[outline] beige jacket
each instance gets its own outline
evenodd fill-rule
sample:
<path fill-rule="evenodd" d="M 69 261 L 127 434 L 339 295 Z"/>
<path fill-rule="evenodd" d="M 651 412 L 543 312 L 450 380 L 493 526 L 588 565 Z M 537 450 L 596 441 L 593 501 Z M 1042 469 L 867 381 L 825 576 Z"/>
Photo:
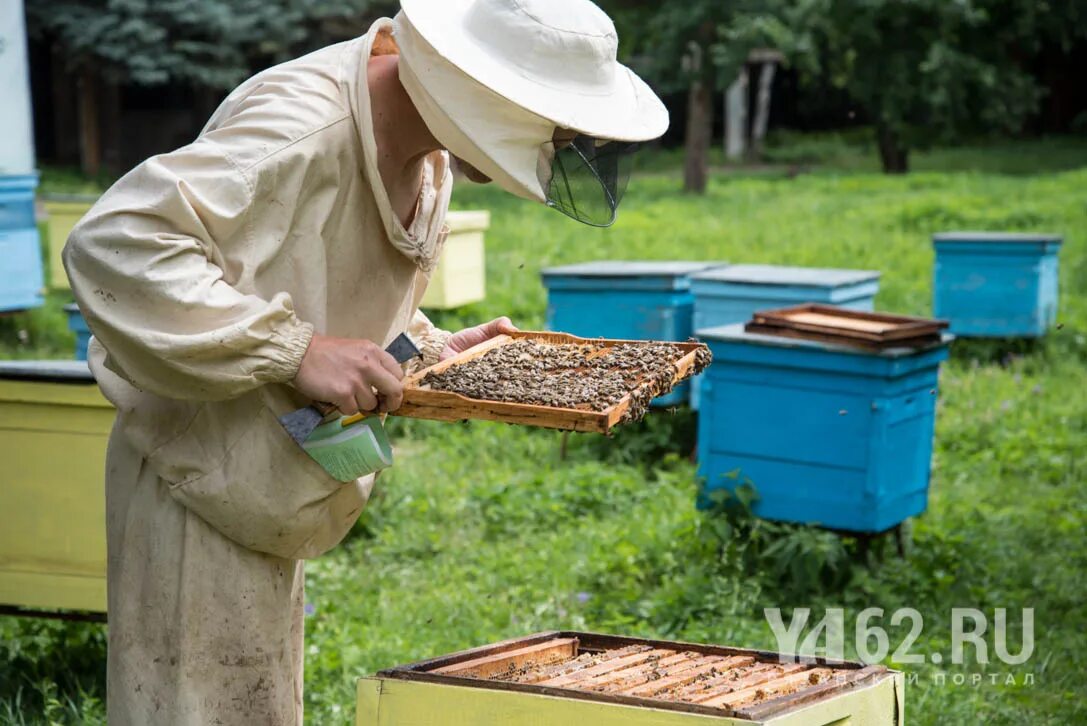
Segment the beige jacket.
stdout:
<path fill-rule="evenodd" d="M 101 387 L 120 412 L 107 456 L 107 497 L 109 620 L 108 712 L 110 724 L 293 724 L 301 721 L 303 605 L 303 561 L 339 544 L 367 502 L 373 478 L 343 485 L 330 477 L 289 439 L 275 418 L 308 403 L 289 387 L 314 332 L 386 343 L 407 329 L 433 362 L 447 340 L 417 309 L 440 250 L 452 180 L 444 152 L 428 159 L 419 205 L 410 230 L 396 220 L 377 170 L 366 70 L 371 52 L 395 52 L 385 19 L 364 36 L 265 71 L 232 92 L 194 144 L 144 162 L 107 192 L 72 234 L 63 256 L 76 298 L 94 334 L 90 362 Z"/>

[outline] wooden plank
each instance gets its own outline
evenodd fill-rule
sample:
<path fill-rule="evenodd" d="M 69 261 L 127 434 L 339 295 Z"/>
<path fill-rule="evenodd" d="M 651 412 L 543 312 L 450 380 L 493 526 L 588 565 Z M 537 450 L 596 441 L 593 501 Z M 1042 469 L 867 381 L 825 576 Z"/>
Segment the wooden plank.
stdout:
<path fill-rule="evenodd" d="M 438 673 L 480 678 L 487 678 L 501 673 L 510 672 L 529 664 L 538 663 L 551 663 L 561 659 L 571 658 L 577 655 L 578 642 L 577 638 L 558 638 L 505 652 L 492 654 L 435 669 L 433 672 Z"/>
<path fill-rule="evenodd" d="M 780 672 L 779 667 L 773 664 L 761 663 L 745 658 L 725 672 L 713 677 L 697 681 L 675 692 L 674 697 L 695 701 L 708 699 L 727 691 L 733 691 L 737 683 L 748 683 L 747 678 L 752 683 L 771 678 Z M 740 656 L 733 656 L 738 659 L 744 658 Z"/>
<path fill-rule="evenodd" d="M 622 692 L 634 696 L 653 696 L 667 690 L 692 683 L 701 675 L 711 673 L 723 668 L 729 659 L 720 657 L 701 658 L 696 665 L 669 676 L 634 687 Z"/>
<path fill-rule="evenodd" d="M 938 334 L 921 336 L 905 339 L 899 339 L 892 341 L 875 341 L 858 338 L 848 338 L 832 333 L 821 333 L 760 324 L 761 323 L 750 322 L 745 325 L 745 331 L 758 334 L 812 341 L 822 342 L 874 351 L 879 351 L 891 348 L 920 348 L 940 342 L 942 337 Z"/>
<path fill-rule="evenodd" d="M 588 686 L 594 690 L 613 692 L 624 692 L 625 688 L 644 684 L 669 672 L 672 667 L 682 668 L 687 666 L 698 658 L 698 654 L 684 653 L 676 653 L 641 664 L 609 673 L 604 676 L 595 678 Z M 576 683 L 571 687 L 583 687 Z"/>
<path fill-rule="evenodd" d="M 725 658 L 718 668 L 719 673 L 703 678 L 699 677 L 690 682 L 671 686 L 668 697 L 675 700 L 682 700 L 693 699 L 692 697 L 712 691 L 717 684 L 725 684 L 737 681 L 739 677 L 747 671 L 747 667 L 755 663 L 751 656 L 731 656 Z"/>
<path fill-rule="evenodd" d="M 379 671 L 378 676 L 395 673 L 400 677 L 411 678 L 411 674 L 431 671 L 444 666 L 496 653 L 506 652 L 530 645 L 559 638 L 577 637 L 581 642 L 582 638 L 580 633 L 569 631 L 544 631 L 538 633 L 471 648 L 440 656 L 430 658 Z"/>
<path fill-rule="evenodd" d="M 699 702 L 705 706 L 725 706 L 734 708 L 753 700 L 761 700 L 767 697 L 791 693 L 808 687 L 817 685 L 834 673 L 831 669 L 821 668 L 803 670 L 743 689 L 730 692 L 711 699 Z"/>
<path fill-rule="evenodd" d="M 927 336 L 939 337 L 940 331 L 948 327 L 947 321 L 851 310 L 819 304 L 808 304 L 796 307 L 755 313 L 750 323 L 773 331 L 780 328 L 782 336 L 788 330 L 835 336 L 845 339 L 853 339 L 885 344 Z"/>
<path fill-rule="evenodd" d="M 783 676 L 810 669 L 810 667 L 802 664 L 761 664 L 755 668 L 741 674 L 739 678 L 729 683 L 719 684 L 716 691 L 691 696 L 691 700 L 698 703 L 702 703 L 724 695 L 746 689 L 772 681 Z"/>
<path fill-rule="evenodd" d="M 841 328 L 873 333 L 881 335 L 895 330 L 898 326 L 894 323 L 879 321 L 845 318 L 838 316 L 816 312 L 802 312 L 788 315 L 787 320 L 791 323 L 806 323 L 826 327 Z"/>
<path fill-rule="evenodd" d="M 538 683 L 539 686 L 581 688 L 590 683 L 593 678 L 634 665 L 638 665 L 656 657 L 663 657 L 674 653 L 677 651 L 661 649 L 653 649 L 648 651 L 627 656 L 597 665 L 579 672 L 549 679 Z"/>
<path fill-rule="evenodd" d="M 634 645 L 597 653 L 584 653 L 572 660 L 562 663 L 555 664 L 514 678 L 514 682 L 533 684 L 555 677 L 583 670 L 607 661 L 612 660 L 636 653 L 651 650 L 651 646 L 643 645 Z"/>
<path fill-rule="evenodd" d="M 627 667 L 590 678 L 567 684 L 562 687 L 603 692 L 618 692 L 617 685 L 621 683 L 642 682 L 648 681 L 652 676 L 659 661 L 651 660 L 645 663 Z M 674 656 L 666 656 L 671 659 Z"/>
<path fill-rule="evenodd" d="M 791 693 L 768 699 L 741 709 L 743 715 L 757 721 L 766 718 L 775 713 L 794 711 L 808 704 L 833 694 L 856 688 L 862 688 L 873 684 L 889 673 L 884 666 L 874 665 L 855 671 L 834 671 L 831 677 L 823 683 Z"/>

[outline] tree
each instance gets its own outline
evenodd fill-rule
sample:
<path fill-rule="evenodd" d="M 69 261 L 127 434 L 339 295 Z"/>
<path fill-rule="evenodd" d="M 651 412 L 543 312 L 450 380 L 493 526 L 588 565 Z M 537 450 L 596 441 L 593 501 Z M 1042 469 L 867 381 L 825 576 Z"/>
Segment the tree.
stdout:
<path fill-rule="evenodd" d="M 790 0 L 699 0 L 648 2 L 641 0 L 601 0 L 600 4 L 614 18 L 627 57 L 633 66 L 663 91 L 685 91 L 687 95 L 687 114 L 685 134 L 684 190 L 695 193 L 704 193 L 708 178 L 708 163 L 715 109 L 714 95 L 736 77 L 754 48 L 765 46 L 771 35 L 761 19 L 774 17 L 768 11 L 787 4 Z M 737 22 L 745 24 L 741 29 L 734 26 Z"/>
<path fill-rule="evenodd" d="M 951 142 L 970 134 L 1018 131 L 1027 115 L 1036 109 L 1041 92 L 1034 79 L 1023 69 L 1020 59 L 1040 37 L 1040 31 L 1069 33 L 1041 4 L 1028 0 L 799 0 L 776 7 L 774 27 L 779 31 L 779 42 L 789 46 L 789 54 L 810 72 L 818 72 L 849 94 L 875 121 L 877 144 L 885 173 L 908 172 L 910 150 L 938 141 Z"/>
<path fill-rule="evenodd" d="M 229 90 L 259 67 L 284 60 L 326 42 L 329 22 L 397 10 L 396 0 L 153 0 L 55 0 L 27 3 L 28 30 L 33 37 L 48 39 L 65 62 L 68 71 L 78 78 L 80 133 L 84 171 L 95 174 L 99 165 L 100 101 L 115 102 L 117 84 L 125 83 L 152 86 L 168 83 L 190 84 L 200 89 Z"/>

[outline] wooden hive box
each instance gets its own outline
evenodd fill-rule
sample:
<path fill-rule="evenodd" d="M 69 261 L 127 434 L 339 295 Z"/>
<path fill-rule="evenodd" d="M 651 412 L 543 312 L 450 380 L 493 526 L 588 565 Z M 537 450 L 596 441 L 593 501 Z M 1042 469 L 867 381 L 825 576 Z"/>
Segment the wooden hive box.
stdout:
<path fill-rule="evenodd" d="M 452 211 L 447 213 L 446 220 L 449 231 L 439 263 L 432 275 L 420 307 L 432 309 L 450 309 L 485 299 L 485 254 L 484 235 L 490 225 L 490 213 L 485 210 L 471 211 Z"/>
<path fill-rule="evenodd" d="M 1058 304 L 1058 253 L 1063 241 L 1060 236 L 1049 234 L 990 233 L 982 232 L 953 232 L 934 235 L 935 259 L 934 282 L 934 315 L 950 320 L 952 334 L 967 337 L 1040 337 L 1056 322 Z"/>
<path fill-rule="evenodd" d="M 548 291 L 547 328 L 571 333 L 577 336 L 684 342 L 693 335 L 694 328 L 692 320 L 694 305 L 690 277 L 694 273 L 722 266 L 722 262 L 657 261 L 617 261 L 611 260 L 548 268 L 542 271 L 543 283 Z M 658 406 L 674 406 L 688 401 L 689 384 L 685 383 L 653 402 Z"/>
<path fill-rule="evenodd" d="M 623 726 L 744 726 L 759 724 L 778 726 L 824 726 L 850 724 L 861 726 L 901 726 L 904 712 L 903 675 L 885 668 L 857 663 L 783 657 L 773 653 L 736 648 L 563 631 L 556 631 L 520 638 L 389 669 L 358 681 L 356 726 L 505 724 Z"/>
<path fill-rule="evenodd" d="M 0 605 L 106 612 L 106 564 L 104 476 L 107 441 L 116 414 L 112 405 L 102 396 L 85 363 L 70 361 L 0 362 L 0 455 L 5 465 L 0 471 L 0 495 L 4 524 L 0 529 Z"/>

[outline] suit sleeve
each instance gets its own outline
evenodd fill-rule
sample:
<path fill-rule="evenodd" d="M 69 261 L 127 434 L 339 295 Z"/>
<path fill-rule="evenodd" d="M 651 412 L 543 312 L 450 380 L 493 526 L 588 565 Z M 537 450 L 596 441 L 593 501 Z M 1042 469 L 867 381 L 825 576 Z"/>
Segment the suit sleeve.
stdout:
<path fill-rule="evenodd" d="M 292 381 L 308 346 L 314 330 L 296 316 L 290 295 L 281 292 L 268 299 L 240 292 L 225 281 L 218 245 L 227 239 L 245 239 L 253 199 L 248 180 L 214 141 L 202 139 L 178 151 L 146 160 L 109 190 L 71 234 L 62 256 L 78 303 L 91 330 L 108 352 L 107 366 L 138 388 L 173 399 L 220 400 L 236 397 L 263 384 Z"/>

